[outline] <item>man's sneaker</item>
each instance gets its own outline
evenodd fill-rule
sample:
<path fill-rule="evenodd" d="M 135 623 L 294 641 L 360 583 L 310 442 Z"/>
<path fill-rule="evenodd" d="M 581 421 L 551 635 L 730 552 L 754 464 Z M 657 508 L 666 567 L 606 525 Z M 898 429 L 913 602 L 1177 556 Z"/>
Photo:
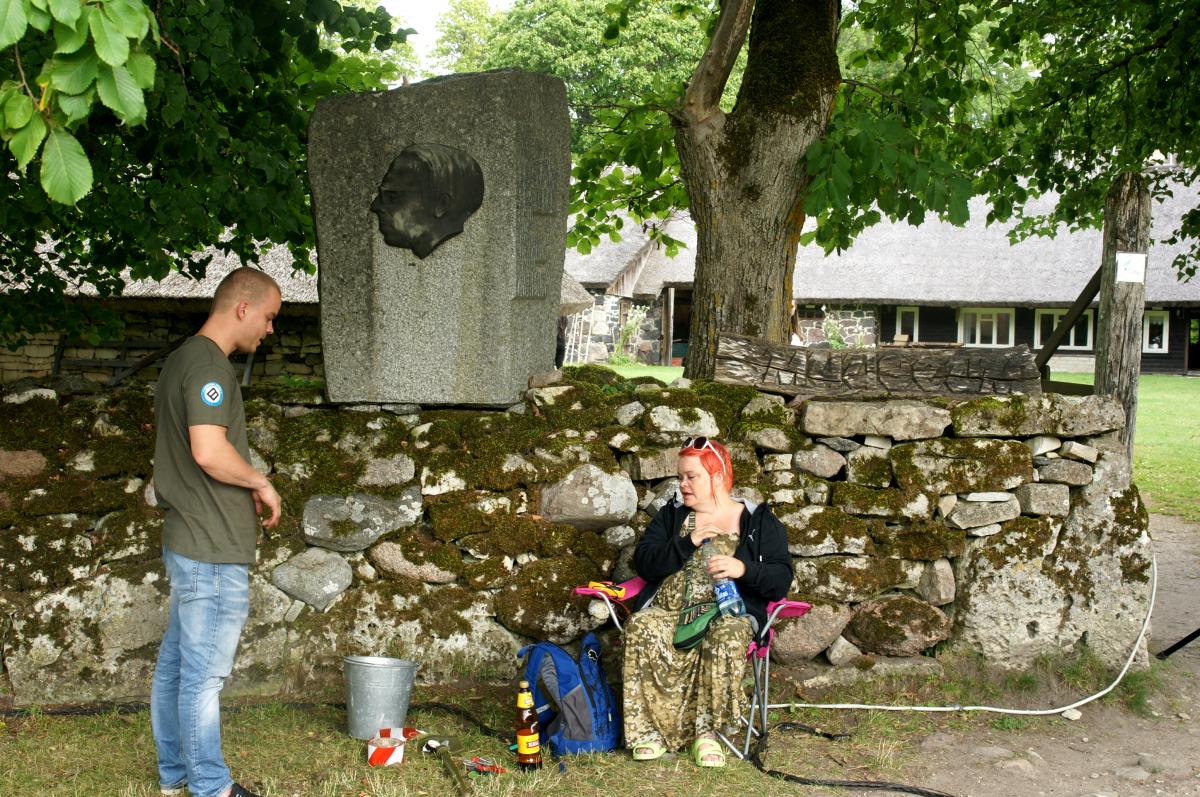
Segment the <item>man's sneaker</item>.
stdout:
<path fill-rule="evenodd" d="M 171 786 L 160 786 L 160 794 L 166 797 L 182 797 L 187 791 L 187 784 L 186 780 Z"/>
<path fill-rule="evenodd" d="M 250 791 L 236 782 L 232 786 L 230 792 L 228 793 L 228 797 L 258 797 L 260 796 Z"/>

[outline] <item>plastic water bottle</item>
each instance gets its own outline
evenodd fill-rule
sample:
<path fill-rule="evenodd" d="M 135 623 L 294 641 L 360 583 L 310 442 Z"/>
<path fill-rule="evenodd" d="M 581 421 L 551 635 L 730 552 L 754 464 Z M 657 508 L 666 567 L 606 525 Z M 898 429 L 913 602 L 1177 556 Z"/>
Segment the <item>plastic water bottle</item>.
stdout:
<path fill-rule="evenodd" d="M 747 614 L 747 610 L 734 581 L 726 577 L 714 579 L 713 587 L 719 611 L 723 616 L 741 616 Z M 703 554 L 703 562 L 706 568 L 713 551 L 710 541 L 706 539 L 701 547 Z"/>

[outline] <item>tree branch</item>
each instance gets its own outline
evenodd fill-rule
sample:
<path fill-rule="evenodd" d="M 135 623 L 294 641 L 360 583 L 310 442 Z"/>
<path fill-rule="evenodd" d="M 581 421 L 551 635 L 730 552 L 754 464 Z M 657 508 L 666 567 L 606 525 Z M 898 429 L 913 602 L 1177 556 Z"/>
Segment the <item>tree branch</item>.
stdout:
<path fill-rule="evenodd" d="M 745 41 L 752 17 L 755 0 L 721 0 L 721 8 L 716 27 L 706 49 L 690 79 L 684 95 L 681 112 L 691 123 L 697 123 L 720 111 L 719 102 L 739 53 Z"/>

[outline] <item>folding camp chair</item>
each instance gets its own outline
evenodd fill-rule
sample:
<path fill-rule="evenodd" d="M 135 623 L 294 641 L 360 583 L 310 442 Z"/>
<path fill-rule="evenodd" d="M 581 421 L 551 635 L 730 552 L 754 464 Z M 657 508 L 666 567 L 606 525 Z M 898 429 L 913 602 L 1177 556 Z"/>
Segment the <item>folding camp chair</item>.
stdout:
<path fill-rule="evenodd" d="M 774 623 L 781 618 L 799 618 L 812 608 L 808 602 L 785 600 L 770 602 L 767 607 L 767 622 L 748 646 L 747 657 L 752 661 L 753 687 L 750 705 L 746 716 L 740 720 L 747 727 L 740 746 L 721 733 L 717 734 L 721 739 L 738 758 L 743 759 L 749 754 L 753 739 L 763 733 L 767 727 L 769 700 L 770 646 L 775 636 Z M 619 631 L 623 631 L 620 613 L 629 616 L 625 603 L 633 599 L 647 585 L 644 580 L 638 577 L 614 586 L 618 592 L 623 591 L 621 598 L 616 598 L 603 588 L 587 586 L 574 588 L 576 594 L 602 600 L 614 624 Z"/>

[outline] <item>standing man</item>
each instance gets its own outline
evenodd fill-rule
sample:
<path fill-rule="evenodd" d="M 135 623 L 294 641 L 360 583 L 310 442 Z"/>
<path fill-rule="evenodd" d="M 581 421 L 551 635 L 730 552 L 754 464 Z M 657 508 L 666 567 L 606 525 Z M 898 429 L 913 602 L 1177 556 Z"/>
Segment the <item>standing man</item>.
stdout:
<path fill-rule="evenodd" d="M 252 353 L 272 329 L 281 305 L 281 292 L 273 279 L 259 270 L 242 266 L 226 276 L 218 286 L 209 315 L 201 329 L 170 356 L 162 369 L 155 393 L 156 437 L 154 481 L 159 503 L 166 511 L 162 535 L 164 563 L 170 584 L 169 622 L 159 653 L 152 686 L 151 717 L 162 794 L 177 795 L 188 789 L 193 797 L 256 797 L 232 779 L 221 750 L 219 694 L 231 670 L 240 635 L 248 614 L 248 566 L 254 562 L 259 512 L 270 511 L 262 526 L 273 527 L 280 517 L 280 497 L 267 478 L 250 465 L 243 404 L 237 377 L 228 357 L 232 352 Z"/>

